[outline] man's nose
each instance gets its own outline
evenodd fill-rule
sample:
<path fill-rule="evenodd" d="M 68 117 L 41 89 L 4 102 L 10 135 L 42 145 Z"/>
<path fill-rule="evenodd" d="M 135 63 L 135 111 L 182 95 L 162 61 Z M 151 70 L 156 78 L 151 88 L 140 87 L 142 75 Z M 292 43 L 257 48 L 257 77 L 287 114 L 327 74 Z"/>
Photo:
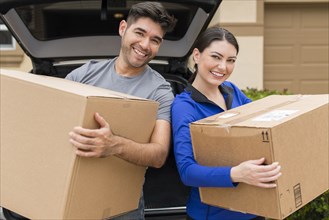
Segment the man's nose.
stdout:
<path fill-rule="evenodd" d="M 144 39 L 140 41 L 140 44 L 143 49 L 146 50 L 148 49 L 150 44 L 150 40 L 148 38 L 144 38 Z"/>

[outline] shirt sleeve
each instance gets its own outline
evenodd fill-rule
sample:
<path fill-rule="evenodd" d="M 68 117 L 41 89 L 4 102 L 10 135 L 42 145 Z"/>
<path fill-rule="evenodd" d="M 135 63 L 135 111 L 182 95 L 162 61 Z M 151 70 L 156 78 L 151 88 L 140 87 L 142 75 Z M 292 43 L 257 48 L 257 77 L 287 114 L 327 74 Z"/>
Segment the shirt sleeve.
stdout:
<path fill-rule="evenodd" d="M 80 73 L 85 73 L 87 70 L 88 64 L 85 64 L 80 67 L 75 69 L 68 74 L 68 75 L 64 78 L 72 81 L 81 82 L 82 78 L 81 80 L 81 76 L 82 74 Z"/>
<path fill-rule="evenodd" d="M 174 153 L 178 170 L 182 181 L 185 185 L 189 186 L 198 187 L 232 187 L 236 186 L 231 182 L 230 173 L 231 167 L 211 167 L 199 165 L 194 158 L 191 140 L 189 125 L 192 122 L 197 120 L 193 104 L 186 101 L 181 101 L 177 96 L 172 107 L 172 125 L 173 131 L 174 149 Z"/>
<path fill-rule="evenodd" d="M 90 74 L 96 71 L 96 67 L 95 67 L 98 62 L 94 60 L 90 60 L 92 61 L 89 61 L 83 65 L 75 69 L 68 74 L 65 78 L 66 79 L 82 83 L 89 84 L 87 80 L 88 80 Z"/>
<path fill-rule="evenodd" d="M 155 95 L 155 100 L 159 102 L 159 107 L 157 115 L 157 119 L 165 120 L 171 123 L 171 107 L 174 97 L 171 87 L 169 83 L 165 83 L 167 84 L 163 84 L 157 88 Z"/>

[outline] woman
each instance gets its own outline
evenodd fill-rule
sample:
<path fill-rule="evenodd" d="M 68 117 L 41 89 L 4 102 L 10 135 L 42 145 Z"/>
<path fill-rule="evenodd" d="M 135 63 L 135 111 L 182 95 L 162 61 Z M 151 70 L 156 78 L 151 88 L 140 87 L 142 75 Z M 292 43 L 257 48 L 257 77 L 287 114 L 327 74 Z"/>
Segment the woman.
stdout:
<path fill-rule="evenodd" d="M 234 36 L 227 30 L 217 27 L 213 27 L 207 29 L 199 38 L 193 51 L 193 57 L 195 64 L 195 70 L 185 91 L 176 97 L 172 106 L 172 121 L 174 145 L 174 151 L 177 165 L 181 179 L 185 185 L 191 186 L 191 190 L 187 205 L 187 219 L 204 220 L 234 220 L 257 219 L 265 219 L 254 215 L 231 211 L 216 207 L 207 205 L 201 202 L 199 193 L 197 187 L 235 187 L 241 182 L 252 185 L 265 188 L 270 188 L 277 187 L 273 181 L 278 179 L 281 174 L 278 162 L 268 165 L 262 165 L 265 159 L 261 158 L 244 162 L 234 167 L 209 167 L 200 165 L 194 160 L 189 127 L 190 123 L 247 103 L 252 101 L 245 96 L 237 86 L 227 80 L 233 71 L 239 50 L 238 44 Z"/>

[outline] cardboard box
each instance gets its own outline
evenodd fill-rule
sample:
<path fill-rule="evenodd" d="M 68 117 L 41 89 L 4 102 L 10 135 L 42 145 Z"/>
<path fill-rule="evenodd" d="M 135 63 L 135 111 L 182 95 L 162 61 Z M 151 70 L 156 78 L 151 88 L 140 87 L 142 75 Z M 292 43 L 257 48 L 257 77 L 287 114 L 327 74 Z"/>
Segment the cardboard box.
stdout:
<path fill-rule="evenodd" d="M 1 70 L 1 202 L 1 206 L 32 219 L 101 219 L 117 215 L 137 208 L 144 180 L 145 167 L 137 166 L 114 156 L 103 158 L 82 158 L 75 155 L 75 150 L 69 142 L 69 132 L 76 126 L 82 126 L 88 128 L 99 128 L 94 119 L 94 113 L 98 112 L 109 122 L 113 133 L 142 143 L 148 143 L 155 124 L 158 106 L 157 102 L 131 96 L 62 79 L 13 71 Z"/>
<path fill-rule="evenodd" d="M 292 95 L 286 96 L 274 95 L 196 122 L 190 125 L 194 155 L 199 164 L 210 166 L 235 166 L 246 160 L 266 158 L 266 164 L 278 161 L 282 167 L 282 175 L 277 182 L 277 188 L 271 189 L 265 189 L 241 183 L 235 188 L 199 188 L 201 198 L 204 203 L 237 211 L 245 212 L 275 219 L 281 219 L 285 218 L 324 192 L 329 189 L 328 136 L 328 94 L 324 95 Z"/>

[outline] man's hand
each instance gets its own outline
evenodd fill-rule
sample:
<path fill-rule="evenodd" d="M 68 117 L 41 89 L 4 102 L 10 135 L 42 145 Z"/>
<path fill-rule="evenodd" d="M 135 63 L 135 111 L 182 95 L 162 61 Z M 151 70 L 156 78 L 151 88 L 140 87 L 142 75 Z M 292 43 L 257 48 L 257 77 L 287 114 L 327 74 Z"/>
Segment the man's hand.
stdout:
<path fill-rule="evenodd" d="M 231 169 L 231 177 L 233 182 L 242 182 L 259 187 L 266 188 L 273 188 L 277 185 L 273 182 L 276 180 L 281 176 L 281 172 L 280 171 L 281 167 L 278 162 L 275 162 L 269 165 L 263 165 L 263 164 L 265 160 L 266 159 L 262 158 L 257 160 L 252 160 L 246 161 Z"/>
<path fill-rule="evenodd" d="M 116 136 L 113 134 L 107 121 L 97 113 L 95 113 L 95 118 L 96 122 L 100 125 L 100 129 L 87 129 L 80 127 L 74 127 L 73 131 L 69 133 L 70 138 L 70 142 L 76 149 L 76 154 L 83 157 L 104 157 L 118 153 L 119 149 L 116 143 Z"/>
<path fill-rule="evenodd" d="M 95 129 L 87 129 L 80 127 L 75 127 L 69 134 L 70 138 L 69 141 L 76 149 L 76 154 L 83 157 L 105 157 L 113 155 L 132 163 L 142 166 L 149 166 L 159 168 L 164 164 L 169 151 L 171 128 L 170 123 L 164 120 L 157 120 L 151 137 L 150 143 L 138 143 L 132 140 L 113 134 L 107 121 L 97 113 L 95 113 L 95 119 L 101 128 Z"/>

